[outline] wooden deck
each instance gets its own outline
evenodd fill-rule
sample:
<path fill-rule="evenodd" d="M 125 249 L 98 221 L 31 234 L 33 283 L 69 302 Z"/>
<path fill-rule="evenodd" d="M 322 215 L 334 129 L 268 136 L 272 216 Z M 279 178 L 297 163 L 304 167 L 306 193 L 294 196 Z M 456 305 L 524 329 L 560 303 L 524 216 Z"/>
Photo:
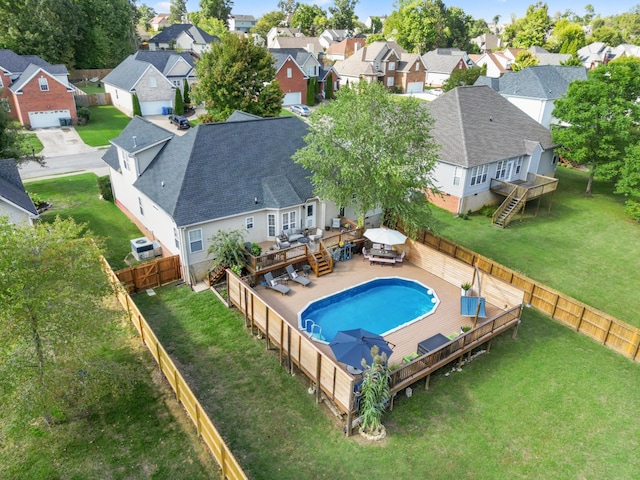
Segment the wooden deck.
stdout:
<path fill-rule="evenodd" d="M 372 279 L 386 277 L 400 277 L 418 281 L 434 290 L 440 301 L 435 312 L 423 319 L 413 323 L 386 336 L 387 341 L 395 345 L 393 354 L 389 359 L 390 364 L 401 363 L 403 357 L 417 352 L 417 343 L 438 333 L 446 335 L 459 331 L 462 325 L 472 325 L 473 317 L 460 316 L 460 286 L 451 284 L 429 273 L 405 260 L 402 264 L 393 267 L 388 265 L 372 265 L 363 259 L 362 255 L 355 255 L 350 261 L 336 262 L 333 274 L 317 278 L 311 275 L 312 284 L 307 288 L 289 281 L 290 292 L 286 296 L 263 286 L 256 286 L 255 291 L 267 302 L 293 327 L 298 329 L 298 312 L 302 311 L 310 302 Z M 503 311 L 494 305 L 486 304 L 487 318 L 491 318 Z M 315 342 L 322 353 L 333 358 L 330 347 L 326 344 Z M 486 319 L 479 319 L 478 324 L 482 324 Z M 366 329 L 366 325 L 361 326 Z"/>

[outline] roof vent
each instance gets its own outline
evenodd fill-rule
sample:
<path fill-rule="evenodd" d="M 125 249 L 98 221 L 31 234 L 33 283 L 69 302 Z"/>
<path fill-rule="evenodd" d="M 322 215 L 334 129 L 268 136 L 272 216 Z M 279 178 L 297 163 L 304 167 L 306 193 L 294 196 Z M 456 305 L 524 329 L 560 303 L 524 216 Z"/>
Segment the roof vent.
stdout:
<path fill-rule="evenodd" d="M 132 136 L 133 144 L 134 148 L 137 148 L 137 138 L 134 134 L 134 136 Z"/>

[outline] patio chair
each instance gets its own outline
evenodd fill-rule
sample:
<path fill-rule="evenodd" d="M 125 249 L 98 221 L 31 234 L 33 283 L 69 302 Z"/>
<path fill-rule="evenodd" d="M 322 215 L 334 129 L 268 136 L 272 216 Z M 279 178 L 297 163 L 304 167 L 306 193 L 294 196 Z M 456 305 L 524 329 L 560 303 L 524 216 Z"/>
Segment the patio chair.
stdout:
<path fill-rule="evenodd" d="M 315 243 L 316 242 L 320 240 L 323 236 L 323 231 L 321 228 L 317 228 L 315 232 L 315 233 L 309 235 L 310 241 Z"/>
<path fill-rule="evenodd" d="M 461 296 L 461 315 L 466 316 L 475 317 L 478 311 L 478 317 L 486 318 L 485 301 L 485 297 Z"/>
<path fill-rule="evenodd" d="M 273 276 L 271 272 L 267 272 L 264 276 L 266 283 L 267 288 L 273 289 L 279 292 L 284 295 L 288 293 L 290 290 L 289 286 L 279 284 Z"/>
<path fill-rule="evenodd" d="M 292 265 L 287 265 L 286 267 L 286 271 L 289 276 L 290 279 L 303 286 L 307 286 L 311 284 L 311 282 L 308 278 L 302 277 L 301 277 L 293 267 Z"/>
<path fill-rule="evenodd" d="M 291 245 L 289 241 L 284 240 L 280 237 L 276 237 L 276 245 L 278 249 L 282 249 L 289 248 Z"/>
<path fill-rule="evenodd" d="M 334 218 L 332 218 L 332 223 L 331 227 L 333 231 L 333 229 L 338 229 L 338 231 L 341 227 L 340 223 L 340 218 L 338 217 Z"/>

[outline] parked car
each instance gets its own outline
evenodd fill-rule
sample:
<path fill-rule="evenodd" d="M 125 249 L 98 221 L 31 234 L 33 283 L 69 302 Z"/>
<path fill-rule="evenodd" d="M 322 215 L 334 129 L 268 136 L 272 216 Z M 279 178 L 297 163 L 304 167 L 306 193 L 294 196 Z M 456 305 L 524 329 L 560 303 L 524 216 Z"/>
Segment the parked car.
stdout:
<path fill-rule="evenodd" d="M 296 114 L 304 117 L 308 117 L 310 114 L 310 110 L 307 106 L 303 105 L 292 105 L 290 108 L 291 111 Z"/>
<path fill-rule="evenodd" d="M 174 114 L 168 116 L 170 123 L 171 123 L 177 126 L 178 129 L 187 129 L 191 127 L 190 123 L 189 122 L 186 117 L 179 115 L 172 115 Z"/>

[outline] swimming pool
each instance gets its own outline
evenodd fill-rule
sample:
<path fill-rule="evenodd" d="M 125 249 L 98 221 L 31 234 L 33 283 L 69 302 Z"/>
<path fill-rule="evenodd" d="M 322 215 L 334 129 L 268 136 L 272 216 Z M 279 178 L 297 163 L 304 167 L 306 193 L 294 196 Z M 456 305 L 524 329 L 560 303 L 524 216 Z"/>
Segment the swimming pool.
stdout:
<path fill-rule="evenodd" d="M 315 340 L 330 342 L 338 331 L 359 328 L 363 328 L 379 335 L 386 335 L 434 313 L 439 303 L 439 299 L 434 291 L 419 282 L 398 277 L 387 277 L 374 279 L 320 299 L 310 303 L 298 314 L 299 327 Z"/>

